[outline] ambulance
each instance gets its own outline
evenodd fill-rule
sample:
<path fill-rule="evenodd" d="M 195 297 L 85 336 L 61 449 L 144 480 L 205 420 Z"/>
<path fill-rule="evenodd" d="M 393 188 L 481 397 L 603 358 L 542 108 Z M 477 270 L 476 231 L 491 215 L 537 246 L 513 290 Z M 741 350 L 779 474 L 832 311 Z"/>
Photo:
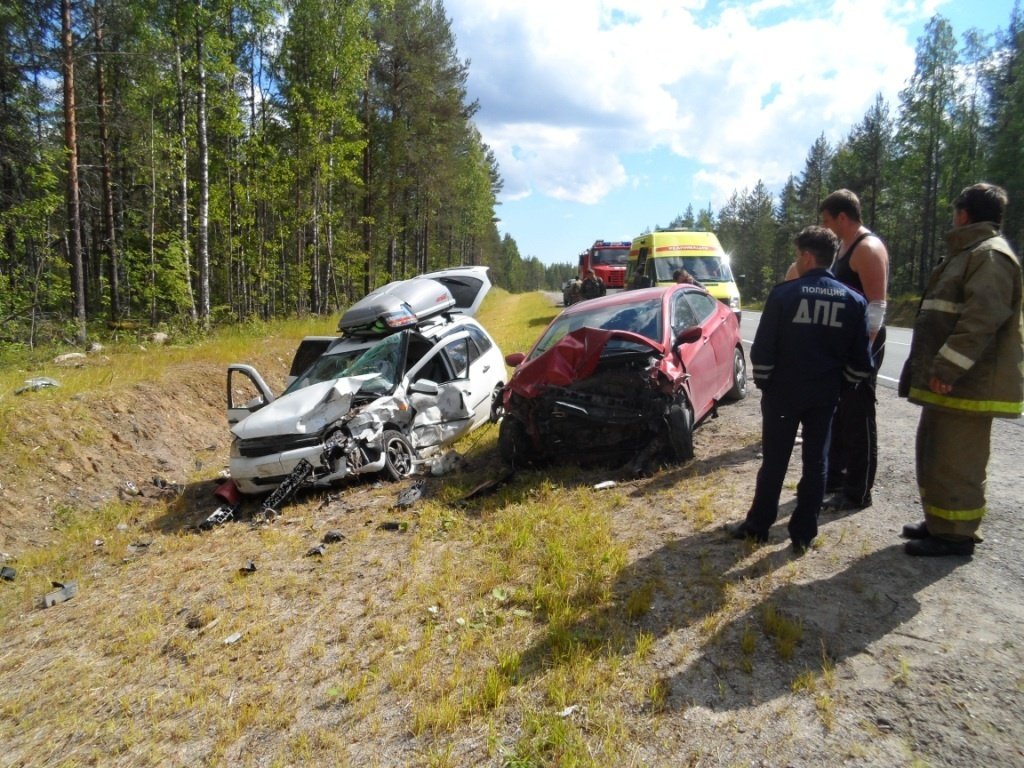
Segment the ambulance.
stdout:
<path fill-rule="evenodd" d="M 674 283 L 674 273 L 679 269 L 685 269 L 715 298 L 725 304 L 735 313 L 738 322 L 741 318 L 740 294 L 726 253 L 714 233 L 679 229 L 660 229 L 637 237 L 632 240 L 627 267 L 626 283 L 629 289 Z"/>

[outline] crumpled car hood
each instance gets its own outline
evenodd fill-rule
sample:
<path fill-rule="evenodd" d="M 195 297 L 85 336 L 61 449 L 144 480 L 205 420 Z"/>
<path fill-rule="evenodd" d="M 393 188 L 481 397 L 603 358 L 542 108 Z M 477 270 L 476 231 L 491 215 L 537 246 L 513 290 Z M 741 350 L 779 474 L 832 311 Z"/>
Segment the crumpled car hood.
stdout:
<path fill-rule="evenodd" d="M 350 410 L 352 398 L 368 380 L 375 378 L 374 373 L 317 383 L 280 397 L 265 407 L 253 413 L 232 428 L 232 433 L 242 439 L 262 438 L 276 435 L 315 434 L 332 422 L 342 417 Z"/>
<path fill-rule="evenodd" d="M 590 376 L 594 371 L 608 342 L 613 339 L 620 339 L 647 346 L 655 353 L 662 355 L 666 352 L 663 345 L 639 334 L 627 331 L 597 329 L 584 327 L 571 332 L 537 358 L 521 364 L 516 370 L 508 386 L 511 391 L 524 398 L 538 397 L 549 386 L 567 386 Z"/>

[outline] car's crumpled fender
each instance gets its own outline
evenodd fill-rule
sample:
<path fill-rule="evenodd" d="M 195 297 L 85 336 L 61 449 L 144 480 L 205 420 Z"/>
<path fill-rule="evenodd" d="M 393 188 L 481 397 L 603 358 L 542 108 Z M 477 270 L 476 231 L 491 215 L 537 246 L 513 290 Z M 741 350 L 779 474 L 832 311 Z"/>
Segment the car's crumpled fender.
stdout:
<path fill-rule="evenodd" d="M 410 403 L 415 414 L 411 438 L 412 445 L 417 449 L 444 444 L 465 430 L 474 413 L 466 404 L 464 394 L 455 383 L 440 385 L 437 395 L 416 394 L 410 395 Z"/>
<path fill-rule="evenodd" d="M 346 422 L 346 427 L 351 437 L 370 443 L 377 440 L 382 429 L 385 424 L 391 425 L 404 429 L 411 422 L 412 412 L 408 403 L 403 397 L 395 396 L 384 396 L 364 406 Z"/>
<path fill-rule="evenodd" d="M 591 375 L 597 366 L 605 346 L 613 339 L 620 339 L 648 346 L 655 354 L 664 355 L 665 351 L 663 345 L 637 333 L 620 330 L 607 330 L 584 327 L 569 333 L 537 358 L 519 365 L 506 389 L 524 398 L 535 398 L 549 386 L 567 386 Z"/>
<path fill-rule="evenodd" d="M 315 434 L 331 423 L 345 416 L 350 411 L 352 398 L 369 379 L 375 378 L 374 374 L 365 374 L 311 385 L 278 398 L 267 406 L 251 415 L 233 427 L 231 431 L 239 438 L 248 439 L 288 434 Z"/>

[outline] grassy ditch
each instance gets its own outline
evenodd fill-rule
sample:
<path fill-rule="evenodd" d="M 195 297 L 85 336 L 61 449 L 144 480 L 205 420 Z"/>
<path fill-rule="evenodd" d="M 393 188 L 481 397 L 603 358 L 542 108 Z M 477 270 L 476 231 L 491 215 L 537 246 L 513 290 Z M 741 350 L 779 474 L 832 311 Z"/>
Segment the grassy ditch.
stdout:
<path fill-rule="evenodd" d="M 423 500 L 411 511 L 394 507 L 399 486 L 371 481 L 301 498 L 273 525 L 255 529 L 240 521 L 200 534 L 190 528 L 200 496 L 186 492 L 155 504 L 122 497 L 99 506 L 67 505 L 53 511 L 54 541 L 11 553 L 17 580 L 0 584 L 0 621 L 5 641 L 0 653 L 0 740 L 8 765 L 272 765 L 577 766 L 702 764 L 709 747 L 699 739 L 667 759 L 656 744 L 677 728 L 666 719 L 698 706 L 703 697 L 730 696 L 723 679 L 779 670 L 802 709 L 830 728 L 836 717 L 827 652 L 820 669 L 809 669 L 794 650 L 815 642 L 771 597 L 795 579 L 796 569 L 757 547 L 713 547 L 713 527 L 747 498 L 730 468 L 709 458 L 596 493 L 593 488 L 610 470 L 558 467 L 506 476 L 495 454 L 496 427 L 485 427 L 461 443 L 466 469 L 443 479 L 430 479 Z M 297 337 L 327 330 L 322 323 L 314 327 L 293 324 L 225 333 L 192 348 L 117 352 L 117 365 L 83 371 L 46 397 L 130 400 L 137 384 L 184 387 L 190 371 L 252 358 L 252 349 L 281 377 Z M 540 294 L 510 295 L 496 290 L 480 317 L 506 352 L 525 351 L 557 310 Z M 38 606 L 53 581 L 79 583 L 75 598 L 47 610 Z M 744 456 L 757 444 L 757 431 L 733 425 L 729 432 L 731 451 Z M 709 658 L 714 675 L 687 680 L 665 670 Z M 75 418 L 100 441 L 107 432 L 89 418 L 100 409 L 82 407 Z M 466 501 L 468 492 L 496 476 L 506 479 L 495 493 Z M 221 380 L 210 390 L 211 410 L 222 409 Z M 186 482 L 210 483 L 208 465 Z M 341 539 L 311 552 L 329 531 Z M 744 716 L 739 712 L 719 725 L 733 729 Z"/>

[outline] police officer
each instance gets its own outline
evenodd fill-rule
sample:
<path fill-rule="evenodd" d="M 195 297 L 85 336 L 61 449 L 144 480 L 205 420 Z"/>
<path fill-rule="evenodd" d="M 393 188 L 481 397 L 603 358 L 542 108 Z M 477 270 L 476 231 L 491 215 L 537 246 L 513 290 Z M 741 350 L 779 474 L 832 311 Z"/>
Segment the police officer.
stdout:
<path fill-rule="evenodd" d="M 837 237 L 825 227 L 806 227 L 795 237 L 797 278 L 777 285 L 768 296 L 750 355 L 755 386 L 762 390 L 762 464 L 758 473 L 754 499 L 744 521 L 729 529 L 733 538 L 765 542 L 778 514 L 778 503 L 799 425 L 803 428 L 802 476 L 797 489 L 797 504 L 787 527 L 795 554 L 802 554 L 817 535 L 817 520 L 824 494 L 831 420 L 842 390 L 866 380 L 873 368 L 866 318 L 866 299 L 838 281 L 829 270 L 838 246 Z"/>

